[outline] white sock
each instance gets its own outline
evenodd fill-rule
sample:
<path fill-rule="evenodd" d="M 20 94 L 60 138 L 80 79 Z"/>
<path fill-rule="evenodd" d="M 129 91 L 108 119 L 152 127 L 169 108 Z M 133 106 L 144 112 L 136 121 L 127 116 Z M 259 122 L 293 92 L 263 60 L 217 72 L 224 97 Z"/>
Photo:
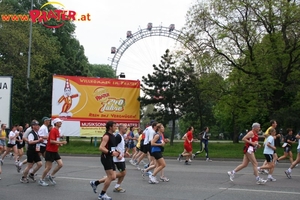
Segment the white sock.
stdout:
<path fill-rule="evenodd" d="M 268 178 L 272 178 L 272 175 L 268 174 Z"/>
<path fill-rule="evenodd" d="M 116 184 L 115 187 L 116 188 L 120 187 L 120 184 Z"/>
<path fill-rule="evenodd" d="M 292 171 L 291 167 L 290 169 L 289 167 L 288 172 L 291 173 Z"/>
<path fill-rule="evenodd" d="M 256 178 L 257 182 L 260 178 L 258 175 Z"/>
<path fill-rule="evenodd" d="M 260 170 L 260 167 L 257 167 L 258 170 Z"/>

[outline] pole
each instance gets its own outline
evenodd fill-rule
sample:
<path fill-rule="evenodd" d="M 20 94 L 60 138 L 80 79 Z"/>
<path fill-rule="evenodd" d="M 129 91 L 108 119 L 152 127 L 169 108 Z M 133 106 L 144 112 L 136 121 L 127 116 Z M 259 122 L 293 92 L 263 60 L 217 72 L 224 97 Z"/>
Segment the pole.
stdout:
<path fill-rule="evenodd" d="M 27 89 L 29 92 L 29 85 L 30 73 L 31 57 L 31 52 L 32 36 L 32 20 L 30 20 L 30 25 L 29 38 L 29 42 L 28 57 L 27 73 Z M 31 0 L 31 10 L 33 10 L 33 0 Z"/>

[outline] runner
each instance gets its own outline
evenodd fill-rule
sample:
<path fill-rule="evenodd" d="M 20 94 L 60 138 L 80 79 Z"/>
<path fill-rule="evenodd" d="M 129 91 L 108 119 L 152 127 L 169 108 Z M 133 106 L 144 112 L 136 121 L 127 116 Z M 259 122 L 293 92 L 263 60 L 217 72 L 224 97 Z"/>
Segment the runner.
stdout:
<path fill-rule="evenodd" d="M 119 132 L 117 133 L 116 134 L 115 138 L 117 146 L 116 149 L 117 151 L 121 152 L 119 156 L 117 157 L 114 156 L 113 159 L 115 165 L 119 171 L 116 175 L 116 177 L 118 180 L 113 191 L 116 192 L 120 193 L 124 193 L 126 190 L 120 187 L 120 186 L 124 179 L 126 174 L 126 170 L 125 157 L 129 157 L 131 155 L 127 152 L 125 152 L 125 141 L 123 137 L 123 136 L 127 131 L 127 126 L 123 124 L 122 123 L 119 127 Z M 108 177 L 105 177 L 101 179 L 96 181 L 90 181 L 90 184 L 93 189 L 94 193 L 98 193 L 97 192 L 96 190 L 98 185 L 105 182 L 107 178 Z"/>
<path fill-rule="evenodd" d="M 53 121 L 54 127 L 49 134 L 49 135 L 46 148 L 45 159 L 46 163 L 45 164 L 45 169 L 40 180 L 39 181 L 39 185 L 44 186 L 48 186 L 48 185 L 45 181 L 45 177 L 47 176 L 47 178 L 50 182 L 52 185 L 56 185 L 56 183 L 53 179 L 53 176 L 62 168 L 63 164 L 62 160 L 59 154 L 58 155 L 59 146 L 61 146 L 67 143 L 66 141 L 60 141 L 60 134 L 59 130 L 62 124 L 63 120 L 59 119 L 60 118 L 55 118 Z M 52 168 L 52 164 L 55 160 L 57 164 L 57 165 L 49 175 L 47 175 L 49 172 Z"/>
<path fill-rule="evenodd" d="M 258 166 L 257 161 L 255 157 L 255 152 L 257 148 L 261 147 L 258 142 L 258 133 L 260 129 L 260 124 L 258 123 L 253 123 L 252 128 L 252 130 L 247 133 L 242 139 L 245 143 L 244 149 L 244 153 L 243 162 L 233 170 L 227 172 L 229 176 L 231 181 L 233 181 L 235 173 L 236 173 L 244 168 L 248 166 L 248 165 L 250 161 L 253 167 L 254 174 L 256 178 L 256 183 L 259 184 L 265 184 L 267 180 L 265 180 L 259 177 L 258 173 L 257 164 Z"/>
<path fill-rule="evenodd" d="M 288 178 L 291 179 L 291 176 L 292 170 L 295 166 L 296 167 L 297 164 L 300 163 L 300 132 L 296 135 L 296 139 L 298 139 L 297 153 L 297 157 L 296 159 L 290 166 L 286 171 L 285 169 L 285 173 Z"/>
<path fill-rule="evenodd" d="M 275 143 L 276 131 L 274 128 L 270 128 L 268 132 L 269 136 L 267 137 L 265 142 L 264 145 L 264 149 L 263 153 L 266 159 L 266 164 L 264 164 L 260 167 L 258 167 L 258 171 L 262 170 L 267 169 L 269 170 L 268 175 L 268 181 L 276 181 L 276 180 L 272 175 L 274 170 L 275 164 L 273 154 L 274 156 L 274 151 L 276 150 Z"/>
<path fill-rule="evenodd" d="M 192 151 L 193 151 L 192 147 L 193 137 L 193 133 L 194 129 L 191 125 L 188 129 L 188 130 L 184 137 L 185 138 L 184 147 L 184 151 L 181 155 L 180 153 L 179 157 L 176 159 L 180 161 L 182 157 L 186 157 L 185 164 L 186 165 L 190 165 L 189 160 L 191 159 L 192 155 Z"/>
<path fill-rule="evenodd" d="M 160 123 L 158 123 L 156 127 L 156 133 L 151 141 L 151 155 L 155 158 L 156 162 L 155 161 L 156 165 L 154 171 L 152 175 L 149 175 L 150 181 L 149 179 L 149 183 L 157 184 L 160 181 L 157 181 L 156 176 L 159 172 L 165 168 L 166 164 L 164 159 L 162 155 L 162 147 L 164 147 L 165 143 L 162 137 L 162 135 L 164 131 L 164 126 Z"/>
<path fill-rule="evenodd" d="M 35 123 L 31 124 L 32 128 L 32 131 L 29 133 L 28 138 L 27 160 L 27 167 L 26 167 L 20 180 L 21 183 L 29 183 L 29 178 L 33 181 L 35 182 L 35 173 L 41 168 L 42 164 L 41 159 L 39 155 L 40 148 L 39 143 L 43 141 L 43 139 L 38 137 L 38 132 L 39 126 L 38 122 L 33 122 Z M 36 163 L 36 167 L 29 173 L 29 177 L 28 174 L 29 170 L 32 169 L 34 163 Z"/>
<path fill-rule="evenodd" d="M 120 152 L 116 151 L 116 143 L 114 134 L 117 128 L 116 123 L 112 121 L 108 121 L 106 124 L 106 133 L 103 135 L 101 143 L 99 149 L 102 153 L 101 154 L 101 162 L 103 166 L 107 176 L 105 179 L 102 190 L 98 197 L 99 200 L 111 200 L 112 198 L 107 195 L 106 192 L 112 181 L 116 179 L 115 165 L 113 159 L 114 156 L 119 157 L 120 153 Z M 99 182 L 99 180 L 94 182 L 94 184 L 91 184 L 94 190 L 94 185 L 97 186 L 100 184 L 101 178 Z"/>
<path fill-rule="evenodd" d="M 0 139 L 0 157 L 6 150 L 6 137 L 7 139 L 6 135 L 7 137 L 6 128 L 6 124 L 1 124 Z M 2 166 L 3 165 L 3 161 L 1 156 L 0 158 L 0 162 Z"/>
<path fill-rule="evenodd" d="M 279 161 L 288 157 L 289 157 L 290 162 L 292 165 L 293 161 L 292 144 L 296 143 L 296 139 L 294 135 L 293 134 L 293 130 L 290 128 L 288 128 L 287 131 L 287 135 L 285 136 L 284 143 L 282 147 L 284 148 L 284 155 L 278 158 L 277 162 L 279 162 Z"/>

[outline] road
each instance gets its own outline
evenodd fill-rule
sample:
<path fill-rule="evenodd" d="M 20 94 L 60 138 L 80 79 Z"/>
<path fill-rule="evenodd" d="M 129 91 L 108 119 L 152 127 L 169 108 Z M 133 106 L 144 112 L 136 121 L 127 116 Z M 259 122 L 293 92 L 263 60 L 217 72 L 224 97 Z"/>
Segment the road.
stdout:
<path fill-rule="evenodd" d="M 292 179 L 288 179 L 283 172 L 290 165 L 287 163 L 281 163 L 277 165 L 273 175 L 277 180 L 277 182 L 269 182 L 265 185 L 256 185 L 252 169 L 250 165 L 236 175 L 234 182 L 230 182 L 226 172 L 232 169 L 240 163 L 240 161 L 218 161 L 208 162 L 200 160 L 193 160 L 192 164 L 187 166 L 173 159 L 166 159 L 167 166 L 164 173 L 170 178 L 170 182 L 162 182 L 154 185 L 148 183 L 148 179 L 143 179 L 140 172 L 134 167 L 127 162 L 127 175 L 122 187 L 126 189 L 125 193 L 121 194 L 112 192 L 115 182 L 113 182 L 107 193 L 115 200 L 129 200 L 136 199 L 151 200 L 155 199 L 166 200 L 203 200 L 207 199 L 212 200 L 238 200 L 245 199 L 249 200 L 254 199 L 274 200 L 289 199 L 298 199 L 300 194 L 299 188 L 300 174 L 299 169 L 295 168 L 292 175 Z M 0 200 L 7 200 L 17 199 L 28 200 L 36 199 L 51 200 L 96 200 L 98 194 L 93 193 L 88 181 L 103 177 L 105 173 L 98 157 L 85 157 L 63 156 L 64 167 L 58 173 L 56 177 L 57 186 L 40 187 L 37 183 L 20 183 L 21 174 L 18 174 L 12 160 L 6 159 L 2 169 L 0 184 Z M 39 178 L 42 172 L 42 168 L 38 173 L 37 177 Z M 101 191 L 102 185 L 98 185 L 98 192 Z M 265 174 L 262 178 L 266 178 Z"/>

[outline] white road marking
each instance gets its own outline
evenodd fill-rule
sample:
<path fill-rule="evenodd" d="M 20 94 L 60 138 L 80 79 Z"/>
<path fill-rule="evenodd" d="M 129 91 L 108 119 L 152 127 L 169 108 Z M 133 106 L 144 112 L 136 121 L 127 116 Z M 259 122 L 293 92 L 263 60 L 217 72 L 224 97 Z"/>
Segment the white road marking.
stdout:
<path fill-rule="evenodd" d="M 91 179 L 84 178 L 70 177 L 64 177 L 58 176 L 60 177 L 55 177 L 55 179 L 62 179 L 77 180 L 88 181 L 95 180 L 95 178 L 89 178 Z M 116 182 L 116 180 L 115 180 L 111 182 Z M 97 180 L 100 178 L 96 178 Z"/>
<path fill-rule="evenodd" d="M 256 192 L 264 192 L 271 193 L 286 194 L 293 194 L 300 195 L 300 192 L 294 192 L 280 191 L 264 190 L 256 190 L 248 189 L 232 188 L 220 188 L 218 189 L 225 190 L 237 191 L 241 191 Z"/>

